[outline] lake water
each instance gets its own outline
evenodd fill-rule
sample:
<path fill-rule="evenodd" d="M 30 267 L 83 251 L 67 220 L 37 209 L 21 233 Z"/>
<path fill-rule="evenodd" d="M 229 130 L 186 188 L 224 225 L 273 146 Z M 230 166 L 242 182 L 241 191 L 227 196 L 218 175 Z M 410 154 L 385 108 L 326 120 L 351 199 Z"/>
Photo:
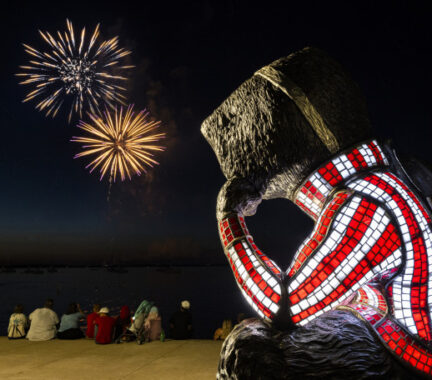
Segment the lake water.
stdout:
<path fill-rule="evenodd" d="M 190 300 L 196 338 L 211 338 L 216 328 L 221 326 L 223 319 L 229 318 L 235 320 L 238 313 L 243 312 L 252 316 L 252 312 L 238 289 L 228 266 L 218 267 L 130 267 L 114 272 L 101 267 L 79 268 L 60 268 L 52 269 L 40 268 L 39 273 L 32 273 L 24 268 L 17 268 L 15 273 L 0 273 L 0 335 L 6 335 L 8 321 L 15 304 L 23 303 L 27 315 L 36 308 L 41 306 L 46 298 L 53 298 L 55 303 L 54 310 L 61 316 L 70 302 L 79 302 L 83 310 L 89 310 L 94 302 L 111 308 L 113 316 L 119 313 L 120 306 L 127 305 L 134 310 L 143 299 L 153 300 L 160 310 L 164 327 L 167 332 L 169 316 L 178 309 L 181 300 L 186 299 Z"/>

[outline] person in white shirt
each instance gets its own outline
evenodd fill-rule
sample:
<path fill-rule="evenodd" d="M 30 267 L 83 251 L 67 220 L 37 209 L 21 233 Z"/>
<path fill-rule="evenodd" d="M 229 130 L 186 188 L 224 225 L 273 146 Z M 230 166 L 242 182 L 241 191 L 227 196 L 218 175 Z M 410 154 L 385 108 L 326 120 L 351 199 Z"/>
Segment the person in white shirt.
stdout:
<path fill-rule="evenodd" d="M 20 339 L 25 338 L 26 333 L 26 329 L 28 325 L 27 317 L 23 313 L 23 305 L 19 304 L 15 308 L 13 313 L 10 317 L 8 328 L 8 339 Z"/>
<path fill-rule="evenodd" d="M 30 323 L 30 328 L 27 334 L 27 339 L 31 341 L 44 341 L 49 340 L 55 338 L 59 321 L 57 314 L 52 310 L 53 304 L 53 299 L 49 299 L 45 302 L 44 307 L 36 309 L 29 315 Z"/>

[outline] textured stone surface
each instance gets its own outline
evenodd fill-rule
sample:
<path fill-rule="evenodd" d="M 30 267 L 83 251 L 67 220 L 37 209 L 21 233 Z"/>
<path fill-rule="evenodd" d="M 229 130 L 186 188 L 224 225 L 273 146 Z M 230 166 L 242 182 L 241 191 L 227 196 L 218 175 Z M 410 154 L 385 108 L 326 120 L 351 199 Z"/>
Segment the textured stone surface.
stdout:
<path fill-rule="evenodd" d="M 262 379 L 344 379 L 414 379 L 397 363 L 369 330 L 365 324 L 349 313 L 341 311 L 332 311 L 319 317 L 310 323 L 291 332 L 282 332 L 274 329 L 260 320 L 256 319 L 249 319 L 244 321 L 236 327 L 225 341 L 222 348 L 218 372 L 218 379 L 246 380 L 251 379 L 257 380 Z"/>
<path fill-rule="evenodd" d="M 261 199 L 282 198 L 292 199 L 293 191 L 312 170 L 332 155 L 317 135 L 296 104 L 281 90 L 259 75 L 254 75 L 233 92 L 202 124 L 201 131 L 215 152 L 222 170 L 227 180 L 218 200 L 218 215 L 233 211 L 243 211 L 244 215 L 252 215 Z M 370 137 L 370 127 L 365 103 L 357 86 L 337 63 L 322 51 L 310 47 L 274 62 L 271 66 L 290 77 L 303 91 L 318 112 L 337 141 L 340 149 L 346 148 L 357 142 Z"/>

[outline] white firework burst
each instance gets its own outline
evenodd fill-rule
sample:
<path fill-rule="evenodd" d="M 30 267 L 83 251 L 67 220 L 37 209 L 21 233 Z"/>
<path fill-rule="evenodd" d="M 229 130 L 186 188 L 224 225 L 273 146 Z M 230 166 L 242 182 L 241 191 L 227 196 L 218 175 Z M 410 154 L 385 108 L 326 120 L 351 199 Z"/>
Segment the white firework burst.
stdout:
<path fill-rule="evenodd" d="M 70 123 L 73 113 L 77 113 L 82 117 L 83 110 L 86 106 L 93 113 L 99 113 L 99 108 L 102 104 L 106 104 L 112 108 L 118 103 L 124 104 L 125 97 L 122 93 L 126 89 L 120 84 L 128 78 L 112 73 L 116 68 L 122 70 L 134 67 L 130 65 L 121 65 L 121 59 L 132 52 L 119 47 L 118 36 L 98 43 L 99 29 L 99 23 L 96 27 L 91 37 L 86 39 L 86 31 L 85 26 L 81 31 L 79 40 L 76 40 L 72 23 L 67 19 L 67 31 L 62 33 L 58 31 L 55 39 L 49 32 L 38 31 L 50 48 L 46 51 L 41 51 L 23 43 L 26 52 L 31 56 L 30 65 L 19 66 L 24 71 L 15 75 L 24 78 L 19 84 L 35 86 L 22 101 L 26 102 L 38 96 L 39 100 L 35 107 L 40 111 L 45 111 L 47 116 L 55 117 L 67 96 L 71 96 L 71 105 L 68 118 Z"/>

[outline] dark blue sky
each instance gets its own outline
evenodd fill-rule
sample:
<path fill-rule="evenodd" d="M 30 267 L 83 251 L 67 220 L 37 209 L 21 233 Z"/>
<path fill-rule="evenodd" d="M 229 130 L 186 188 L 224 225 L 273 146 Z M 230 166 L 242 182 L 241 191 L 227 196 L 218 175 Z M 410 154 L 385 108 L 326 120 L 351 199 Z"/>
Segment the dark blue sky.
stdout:
<path fill-rule="evenodd" d="M 324 2 L 265 2 L 258 7 L 236 0 L 181 2 L 158 1 L 133 3 L 80 2 L 32 3 L 10 2 L 2 10 L 1 34 L 2 38 L 0 124 L 2 135 L 0 142 L 1 189 L 0 194 L 0 264 L 91 264 L 106 261 L 148 264 L 216 264 L 225 262 L 218 240 L 214 211 L 216 195 L 224 180 L 212 151 L 199 132 L 200 123 L 239 85 L 259 68 L 273 60 L 309 45 L 324 49 L 345 66 L 362 88 L 368 101 L 371 120 L 378 136 L 392 139 L 400 150 L 431 161 L 431 108 L 432 68 L 430 14 L 425 7 L 408 2 L 363 2 L 327 5 L 318 5 Z M 108 184 L 84 169 L 85 160 L 72 160 L 79 146 L 68 141 L 78 131 L 74 124 L 68 125 L 65 114 L 50 120 L 34 109 L 34 103 L 20 103 L 26 92 L 13 75 L 27 59 L 20 43 L 24 42 L 36 47 L 44 47 L 37 29 L 52 31 L 64 29 L 67 16 L 78 27 L 86 26 L 91 30 L 99 21 L 104 38 L 118 34 L 122 45 L 133 50 L 130 61 L 138 67 L 132 70 L 128 88 L 129 100 L 140 108 L 147 107 L 162 123 L 162 128 L 168 135 L 166 152 L 159 155 L 160 165 L 143 177 L 134 177 L 131 182 L 113 184 L 108 202 Z M 309 219 L 287 201 L 279 200 L 264 203 L 248 223 L 259 245 L 270 255 L 285 265 L 312 226 Z"/>

